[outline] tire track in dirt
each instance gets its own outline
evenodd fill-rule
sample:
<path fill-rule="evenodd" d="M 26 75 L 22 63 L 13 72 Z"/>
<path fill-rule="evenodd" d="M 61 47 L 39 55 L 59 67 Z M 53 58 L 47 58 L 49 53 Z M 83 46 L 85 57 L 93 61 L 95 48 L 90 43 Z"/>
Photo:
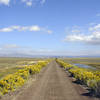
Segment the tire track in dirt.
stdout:
<path fill-rule="evenodd" d="M 96 98 L 90 98 L 86 96 L 81 95 L 80 91 L 77 91 L 80 90 L 80 86 L 79 89 L 77 89 L 77 86 L 75 87 L 69 78 L 64 70 L 60 68 L 58 64 L 54 61 L 52 61 L 46 68 L 46 70 L 40 74 L 40 77 L 34 82 L 33 83 L 33 84 L 20 94 L 16 96 L 17 97 L 11 100 L 99 100 Z"/>

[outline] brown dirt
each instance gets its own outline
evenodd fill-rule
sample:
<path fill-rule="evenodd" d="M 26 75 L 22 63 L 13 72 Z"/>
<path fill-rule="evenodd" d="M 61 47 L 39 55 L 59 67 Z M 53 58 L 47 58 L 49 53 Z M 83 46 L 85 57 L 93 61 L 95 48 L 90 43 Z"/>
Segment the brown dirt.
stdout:
<path fill-rule="evenodd" d="M 97 98 L 89 97 L 88 95 L 84 95 L 88 93 L 87 92 L 83 87 L 72 82 L 72 78 L 68 77 L 67 73 L 61 68 L 59 66 L 55 61 L 52 61 L 45 69 L 41 71 L 39 75 L 36 77 L 36 81 L 32 82 L 32 83 L 28 88 L 24 89 L 25 90 L 21 92 L 15 95 L 14 95 L 12 99 L 10 97 L 10 100 L 100 100 Z M 7 97 L 6 100 L 8 100 Z"/>

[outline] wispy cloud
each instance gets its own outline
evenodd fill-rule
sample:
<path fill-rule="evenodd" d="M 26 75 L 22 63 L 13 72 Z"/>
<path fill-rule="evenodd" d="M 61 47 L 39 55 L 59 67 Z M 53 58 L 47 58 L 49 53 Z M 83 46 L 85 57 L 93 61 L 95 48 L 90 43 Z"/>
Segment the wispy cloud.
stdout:
<path fill-rule="evenodd" d="M 23 4 L 24 3 L 27 5 L 25 6 L 30 6 L 31 7 L 33 3 L 33 0 L 21 0 Z"/>
<path fill-rule="evenodd" d="M 10 2 L 10 0 L 0 0 L 0 4 L 3 4 L 8 6 Z"/>
<path fill-rule="evenodd" d="M 94 50 L 87 50 L 87 49 L 79 51 L 80 50 L 73 50 L 75 51 L 71 50 L 54 50 L 46 48 L 34 49 L 32 47 L 24 46 L 26 47 L 14 44 L 6 44 L 4 45 L 0 45 L 0 58 L 1 56 L 5 57 L 3 56 L 7 57 L 5 56 L 16 57 L 27 57 L 42 56 L 43 58 L 43 54 L 45 56 L 100 56 L 100 50 L 96 50 L 94 53 Z"/>
<path fill-rule="evenodd" d="M 30 1 L 28 2 L 26 2 L 27 7 L 28 6 L 32 6 L 32 2 Z"/>
<path fill-rule="evenodd" d="M 33 4 L 36 5 L 38 3 L 42 4 L 41 5 L 45 4 L 46 0 L 20 0 L 25 4 L 27 5 L 25 6 L 30 6 L 30 8 Z"/>
<path fill-rule="evenodd" d="M 2 48 L 5 49 L 10 49 L 19 48 L 21 47 L 15 44 L 5 44 L 7 45 L 3 45 Z"/>
<path fill-rule="evenodd" d="M 41 4 L 43 5 L 46 1 L 47 0 L 41 0 Z"/>
<path fill-rule="evenodd" d="M 98 14 L 95 16 L 100 17 L 100 13 L 96 13 Z"/>
<path fill-rule="evenodd" d="M 40 55 L 54 55 L 59 54 L 59 52 L 52 50 L 44 48 L 37 49 L 33 49 L 30 47 L 25 47 L 14 44 L 4 44 L 6 45 L 1 45 L 0 48 L 0 56 L 21 56 L 19 57 L 24 56 L 25 57 L 26 56 L 30 56 L 28 57 L 33 56 L 34 56 L 37 55 L 35 56 Z"/>
<path fill-rule="evenodd" d="M 3 28 L 0 28 L 0 32 L 6 32 L 19 31 L 28 31 L 32 32 L 35 31 L 33 32 L 40 31 L 42 32 L 42 31 L 47 33 L 50 34 L 52 33 L 52 31 L 44 27 L 44 28 L 37 25 L 27 26 L 23 26 L 16 25 L 12 26 Z"/>
<path fill-rule="evenodd" d="M 77 33 L 72 33 L 66 36 L 64 40 L 64 41 L 77 42 L 81 42 L 94 45 L 100 45 L 100 24 L 98 24 L 92 27 L 89 27 L 88 30 L 88 35 L 87 33 L 83 34 L 84 33 L 79 33 L 75 34 Z"/>
<path fill-rule="evenodd" d="M 20 3 L 24 4 L 29 7 L 33 6 L 33 4 L 35 5 L 39 4 L 38 3 L 42 5 L 47 1 L 45 0 L 17 0 L 19 1 L 15 0 L 16 2 L 20 2 Z M 13 1 L 11 0 L 0 0 L 0 4 L 6 5 L 7 6 L 11 4 L 9 3 Z"/>

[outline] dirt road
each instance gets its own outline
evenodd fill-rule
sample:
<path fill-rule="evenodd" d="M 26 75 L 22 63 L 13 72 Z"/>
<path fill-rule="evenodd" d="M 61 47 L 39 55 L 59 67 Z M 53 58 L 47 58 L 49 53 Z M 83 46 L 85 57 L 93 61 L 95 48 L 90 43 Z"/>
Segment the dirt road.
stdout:
<path fill-rule="evenodd" d="M 100 99 L 92 98 L 87 96 L 81 95 L 86 92 L 85 89 L 84 90 L 81 86 L 74 84 L 76 83 L 72 83 L 72 82 L 68 76 L 67 75 L 65 71 L 61 68 L 59 66 L 55 61 L 52 61 L 44 70 L 43 69 L 37 78 L 39 78 L 34 82 L 26 89 L 21 93 L 19 94 L 14 98 L 11 100 L 98 100 Z"/>

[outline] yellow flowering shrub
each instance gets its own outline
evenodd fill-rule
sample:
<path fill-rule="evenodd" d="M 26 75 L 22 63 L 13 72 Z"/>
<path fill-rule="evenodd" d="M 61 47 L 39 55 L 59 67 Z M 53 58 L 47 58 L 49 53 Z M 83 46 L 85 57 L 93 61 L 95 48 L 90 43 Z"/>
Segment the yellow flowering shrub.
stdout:
<path fill-rule="evenodd" d="M 37 73 L 39 73 L 42 68 L 47 65 L 49 61 L 41 61 L 43 62 L 38 62 L 37 64 L 26 66 L 22 69 L 18 70 L 16 73 L 12 74 L 10 74 L 5 77 L 1 80 L 0 81 L 0 94 L 3 95 L 11 91 L 13 91 L 24 84 L 26 82 L 30 75 Z"/>
<path fill-rule="evenodd" d="M 71 76 L 75 77 L 76 81 L 82 84 L 84 84 L 88 86 L 95 95 L 100 96 L 100 71 L 94 71 L 83 68 L 80 68 L 76 66 L 74 66 L 70 64 L 66 63 L 61 60 L 58 59 L 57 61 L 60 65 L 66 69 L 67 67 L 67 69 L 71 74 Z"/>
<path fill-rule="evenodd" d="M 62 67 L 65 69 L 69 69 L 73 67 L 74 66 L 68 63 L 66 63 L 63 61 L 58 59 L 56 60 L 61 66 Z"/>

